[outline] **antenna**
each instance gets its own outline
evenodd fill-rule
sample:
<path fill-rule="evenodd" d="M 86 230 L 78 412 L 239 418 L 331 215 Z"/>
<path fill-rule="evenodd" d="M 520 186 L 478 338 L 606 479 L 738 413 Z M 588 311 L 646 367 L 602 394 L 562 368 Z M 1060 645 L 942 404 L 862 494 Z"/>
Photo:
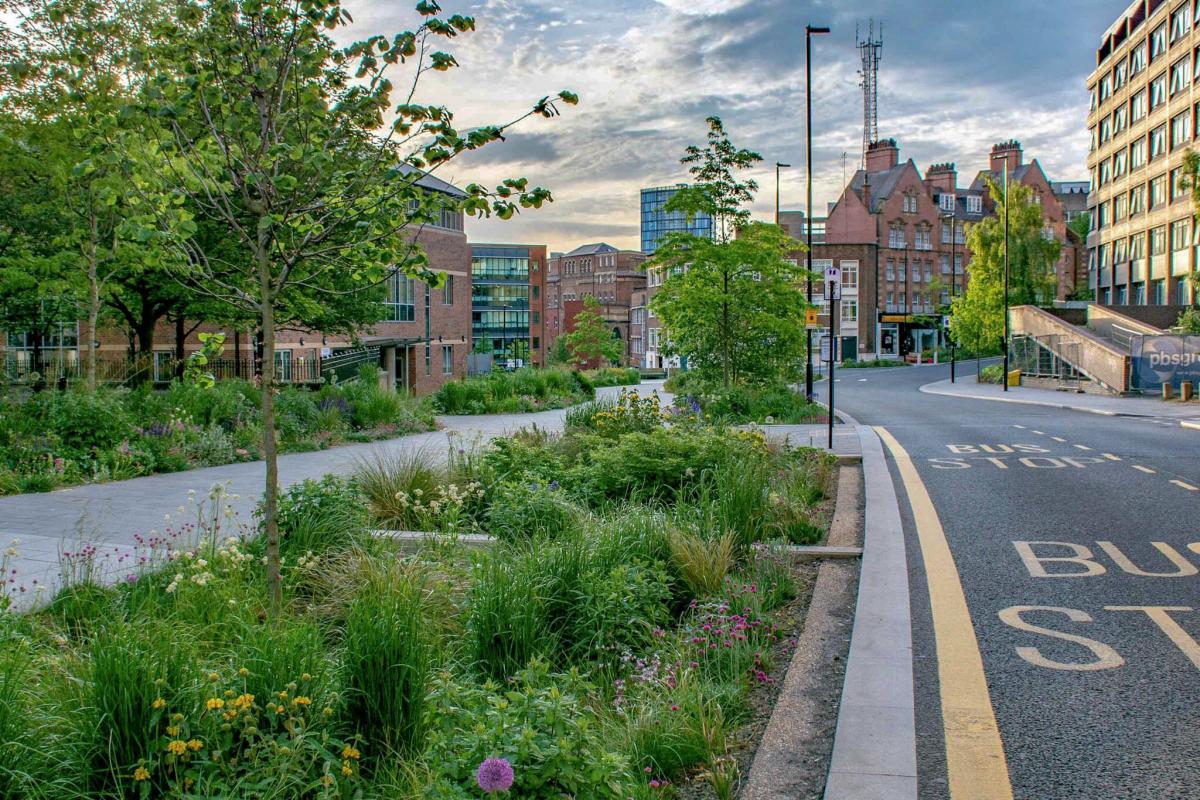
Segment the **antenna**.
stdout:
<path fill-rule="evenodd" d="M 868 33 L 866 39 L 860 38 L 858 26 L 856 24 L 856 45 L 861 53 L 860 85 L 863 92 L 863 110 L 864 116 L 863 127 L 862 166 L 865 167 L 865 157 L 870 145 L 878 140 L 878 107 L 877 90 L 878 72 L 882 48 L 882 22 L 878 27 L 877 34 L 873 19 L 868 24 Z"/>

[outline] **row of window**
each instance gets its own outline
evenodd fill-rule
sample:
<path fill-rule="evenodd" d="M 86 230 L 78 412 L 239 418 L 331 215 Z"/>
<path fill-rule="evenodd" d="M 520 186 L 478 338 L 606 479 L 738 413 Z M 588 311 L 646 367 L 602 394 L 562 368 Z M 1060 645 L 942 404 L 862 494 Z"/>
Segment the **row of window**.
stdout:
<path fill-rule="evenodd" d="M 385 302 L 385 321 L 410 322 L 415 321 L 416 280 L 399 273 L 389 276 L 387 283 L 388 289 Z M 447 275 L 441 291 L 441 304 L 446 305 L 454 305 L 454 275 Z M 427 289 L 424 300 L 427 314 L 430 302 L 428 286 L 423 283 Z"/>
<path fill-rule="evenodd" d="M 1194 20 L 1200 15 L 1200 0 L 1190 0 L 1172 13 L 1170 19 L 1161 23 L 1143 40 L 1129 50 L 1129 54 L 1116 63 L 1111 70 L 1102 76 L 1090 90 L 1090 110 L 1094 110 L 1105 102 L 1135 77 L 1151 65 L 1155 64 L 1168 53 L 1168 49 L 1181 42 L 1192 29 Z"/>
<path fill-rule="evenodd" d="M 940 223 L 942 244 L 951 244 L 951 238 L 955 244 L 965 244 L 965 231 L 962 223 L 956 221 L 949 223 L 944 221 Z M 888 247 L 894 249 L 903 249 L 907 247 L 907 226 L 902 222 L 894 222 L 889 225 L 888 236 Z M 921 223 L 915 226 L 914 239 L 914 250 L 933 250 L 933 244 L 931 227 L 926 223 Z"/>
<path fill-rule="evenodd" d="M 1172 252 L 1186 251 L 1192 246 L 1200 244 L 1200 228 L 1194 229 L 1191 219 L 1187 218 L 1165 225 L 1156 227 L 1147 232 L 1143 231 L 1102 244 L 1097 249 L 1099 265 L 1103 269 L 1113 264 L 1142 261 L 1148 253 L 1150 257 L 1165 256 L 1169 245 Z"/>
<path fill-rule="evenodd" d="M 1091 128 L 1090 151 L 1094 151 L 1117 137 L 1131 125 L 1135 124 L 1145 117 L 1149 111 L 1154 111 L 1165 102 L 1166 94 L 1165 74 L 1154 80 L 1147 89 L 1138 92 L 1130 98 L 1129 102 L 1114 110 L 1111 115 L 1107 115 Z M 1171 123 L 1173 132 L 1176 126 L 1187 124 L 1189 133 L 1182 140 L 1172 135 L 1172 141 L 1185 141 L 1190 138 L 1190 131 L 1193 127 L 1193 121 L 1200 112 L 1200 103 L 1195 108 L 1174 116 Z M 1197 72 L 1196 79 L 1200 83 L 1200 47 L 1195 60 Z M 1171 95 L 1176 94 L 1176 80 L 1173 71 Z M 1184 77 L 1181 88 L 1190 84 L 1190 78 Z M 1183 73 L 1189 77 L 1191 73 L 1190 67 Z M 1165 125 L 1158 129 L 1165 130 Z"/>
<path fill-rule="evenodd" d="M 473 257 L 472 262 L 472 274 L 475 279 L 484 280 L 505 280 L 528 281 L 530 270 L 530 260 L 526 257 Z"/>
<path fill-rule="evenodd" d="M 1138 216 L 1146 211 L 1156 209 L 1168 205 L 1171 201 L 1186 197 L 1187 193 L 1183 186 L 1183 168 L 1175 168 L 1169 174 L 1164 173 L 1135 185 L 1127 192 L 1122 192 L 1109 200 L 1099 204 L 1093 209 L 1092 222 L 1092 230 L 1100 230 Z"/>
<path fill-rule="evenodd" d="M 1133 292 L 1128 292 L 1125 284 L 1114 287 L 1104 287 L 1099 289 L 1099 303 L 1106 304 L 1125 305 L 1128 301 L 1135 305 L 1143 305 L 1147 303 L 1147 294 L 1145 282 L 1137 282 L 1132 285 Z M 1167 286 L 1165 280 L 1150 281 L 1150 303 L 1156 305 L 1167 305 Z M 1174 302 L 1178 305 L 1190 305 L 1187 281 L 1179 281 L 1176 285 L 1176 296 Z"/>

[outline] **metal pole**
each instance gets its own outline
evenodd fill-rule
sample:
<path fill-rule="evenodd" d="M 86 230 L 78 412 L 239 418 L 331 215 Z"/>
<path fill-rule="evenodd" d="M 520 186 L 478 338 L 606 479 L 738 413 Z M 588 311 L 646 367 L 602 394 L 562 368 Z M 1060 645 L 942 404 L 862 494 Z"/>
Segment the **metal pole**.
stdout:
<path fill-rule="evenodd" d="M 806 25 L 806 153 L 806 238 L 807 247 L 806 260 L 807 274 L 806 287 L 807 304 L 812 305 L 812 204 L 812 143 L 811 62 L 811 34 L 829 33 L 829 28 Z M 813 384 L 812 349 L 812 330 L 806 330 L 806 364 L 805 375 L 806 399 L 811 400 L 814 394 Z"/>
<path fill-rule="evenodd" d="M 829 383 L 828 398 L 828 439 L 827 446 L 829 450 L 833 451 L 833 431 L 835 412 L 835 372 L 839 346 L 838 323 L 840 301 L 833 299 L 837 292 L 835 287 L 831 287 L 827 285 L 827 292 L 829 296 L 830 310 L 830 358 L 828 379 Z"/>
<path fill-rule="evenodd" d="M 1003 374 L 1002 379 L 1003 391 L 1007 392 L 1009 388 L 1008 374 L 1009 370 L 1009 351 L 1008 342 L 1010 334 L 1009 325 L 1009 228 L 1008 161 L 1006 156 L 1004 171 L 1004 313 L 1004 330 L 1002 346 L 1003 352 Z"/>

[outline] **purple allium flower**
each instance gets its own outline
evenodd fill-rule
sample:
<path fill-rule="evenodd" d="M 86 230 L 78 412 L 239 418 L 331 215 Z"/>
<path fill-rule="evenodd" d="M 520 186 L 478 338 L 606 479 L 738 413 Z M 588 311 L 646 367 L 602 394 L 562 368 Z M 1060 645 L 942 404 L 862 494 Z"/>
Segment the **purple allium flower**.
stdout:
<path fill-rule="evenodd" d="M 500 791 L 506 791 L 512 786 L 514 779 L 513 767 L 504 758 L 489 757 L 480 764 L 476 773 L 476 782 L 483 791 L 489 793 Z"/>
<path fill-rule="evenodd" d="M 555 491 L 559 489 L 561 484 L 556 480 L 552 480 L 548 487 L 551 491 Z"/>

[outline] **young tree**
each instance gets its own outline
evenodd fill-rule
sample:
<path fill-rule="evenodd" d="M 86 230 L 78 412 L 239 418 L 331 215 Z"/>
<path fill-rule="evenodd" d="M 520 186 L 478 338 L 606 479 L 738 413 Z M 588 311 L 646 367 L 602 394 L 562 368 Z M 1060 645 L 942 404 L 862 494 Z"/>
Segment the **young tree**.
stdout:
<path fill-rule="evenodd" d="M 271 602 L 280 603 L 279 534 L 276 518 L 278 479 L 273 389 L 275 376 L 273 353 L 277 328 L 320 311 L 323 300 L 354 295 L 398 272 L 441 285 L 417 239 L 422 226 L 436 223 L 444 212 L 511 216 L 521 208 L 538 207 L 551 196 L 519 179 L 507 179 L 493 191 L 472 183 L 463 198 L 431 188 L 429 174 L 459 154 L 502 139 L 507 126 L 532 115 L 555 116 L 555 100 L 573 104 L 578 99 L 568 91 L 544 98 L 511 123 L 459 132 L 446 106 L 413 102 L 421 77 L 458 66 L 453 56 L 436 48 L 437 43 L 474 29 L 474 19 L 458 15 L 443 18 L 435 0 L 417 2 L 420 26 L 390 38 L 379 35 L 340 48 L 326 32 L 350 21 L 340 0 L 177 0 L 147 54 L 149 77 L 142 110 L 166 132 L 152 147 L 127 151 L 132 157 L 159 167 L 156 174 L 138 172 L 135 183 L 147 223 L 142 236 L 167 243 L 182 255 L 174 261 L 182 280 L 257 317 L 264 354 L 262 404 L 266 477 L 263 511 Z M 197 235 L 202 220 L 223 228 L 237 245 L 208 248 Z M 410 68 L 409 84 L 397 106 L 390 72 L 400 64 Z"/>
<path fill-rule="evenodd" d="M 988 177 L 988 189 L 995 204 L 995 215 L 969 228 L 966 247 L 972 254 L 967 290 L 951 302 L 950 331 L 958 343 L 977 351 L 989 349 L 1001 341 L 1004 331 L 1004 281 L 1005 243 L 1003 218 L 1006 201 L 1003 188 Z M 1032 202 L 1032 189 L 1024 184 L 1011 183 L 1008 190 L 1009 226 L 1009 305 L 1049 303 L 1053 299 L 1055 287 L 1055 267 L 1061 248 L 1060 242 L 1046 237 L 1041 207 Z"/>
<path fill-rule="evenodd" d="M 570 355 L 572 363 L 582 369 L 597 361 L 602 365 L 606 363 L 618 363 L 624 352 L 622 341 L 611 333 L 601 313 L 601 306 L 593 296 L 587 295 L 583 302 L 583 308 L 573 316 L 573 330 L 560 337 Z"/>
<path fill-rule="evenodd" d="M 804 309 L 808 306 L 799 284 L 810 274 L 789 259 L 789 254 L 803 247 L 776 226 L 750 222 L 744 204 L 751 200 L 757 185 L 753 180 L 739 181 L 736 174 L 761 161 L 759 154 L 733 146 L 719 118 L 710 117 L 707 147 L 689 146 L 681 163 L 687 164 L 697 183 L 680 191 L 666 204 L 667 211 L 710 214 L 714 222 L 714 239 L 673 232 L 662 241 L 646 268 L 662 270 L 666 278 L 650 304 L 667 334 L 670 352 L 687 357 L 690 366 L 710 376 L 717 376 L 725 388 L 738 381 L 774 378 L 789 374 L 800 359 L 805 341 Z"/>

